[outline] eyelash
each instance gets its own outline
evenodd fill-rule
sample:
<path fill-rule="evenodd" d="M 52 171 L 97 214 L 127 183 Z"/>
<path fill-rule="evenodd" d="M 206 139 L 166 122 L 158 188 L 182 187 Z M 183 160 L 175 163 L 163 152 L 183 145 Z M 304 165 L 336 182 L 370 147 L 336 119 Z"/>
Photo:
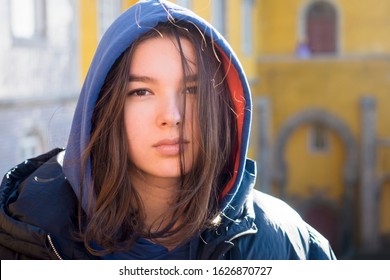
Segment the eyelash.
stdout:
<path fill-rule="evenodd" d="M 149 90 L 145 89 L 135 89 L 137 90 L 133 90 L 128 93 L 128 96 L 136 96 L 140 97 L 145 96 L 149 93 Z"/>
<path fill-rule="evenodd" d="M 133 96 L 142 97 L 147 95 L 151 92 L 147 89 L 137 89 L 130 91 L 128 94 L 128 96 Z M 195 84 L 194 86 L 190 86 L 186 87 L 184 92 L 182 93 L 191 94 L 195 94 L 198 92 L 198 88 Z"/>
<path fill-rule="evenodd" d="M 198 92 L 198 88 L 195 84 L 194 86 L 190 86 L 186 87 L 185 92 L 185 93 L 192 94 L 196 94 Z"/>

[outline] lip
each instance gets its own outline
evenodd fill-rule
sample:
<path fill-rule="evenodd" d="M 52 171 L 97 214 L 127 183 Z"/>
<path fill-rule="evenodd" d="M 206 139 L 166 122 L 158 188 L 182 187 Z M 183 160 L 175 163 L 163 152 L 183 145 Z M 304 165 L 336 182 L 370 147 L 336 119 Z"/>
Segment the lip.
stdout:
<path fill-rule="evenodd" d="M 153 149 L 154 147 L 158 153 L 164 156 L 175 156 L 179 155 L 180 151 L 180 142 L 181 144 L 182 142 L 184 149 L 189 142 L 190 141 L 184 140 L 181 142 L 179 138 L 175 138 L 171 139 L 163 139 L 152 145 Z"/>

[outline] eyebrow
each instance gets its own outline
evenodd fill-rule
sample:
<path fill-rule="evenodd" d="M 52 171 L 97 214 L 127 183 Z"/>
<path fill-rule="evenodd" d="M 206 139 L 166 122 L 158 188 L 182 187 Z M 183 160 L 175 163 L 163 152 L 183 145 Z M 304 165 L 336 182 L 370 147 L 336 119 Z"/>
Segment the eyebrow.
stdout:
<path fill-rule="evenodd" d="M 128 81 L 131 82 L 148 82 L 155 83 L 158 81 L 154 78 L 149 76 L 146 76 L 130 74 L 129 77 Z M 191 82 L 197 81 L 198 77 L 198 75 L 194 74 L 192 74 L 185 77 L 185 79 L 186 81 Z"/>
<path fill-rule="evenodd" d="M 148 76 L 144 76 L 132 75 L 132 73 L 129 77 L 128 81 L 131 82 L 151 82 L 155 83 L 156 81 L 157 80 L 153 78 Z"/>
<path fill-rule="evenodd" d="M 198 75 L 196 74 L 192 74 L 185 77 L 185 79 L 186 81 L 193 82 L 198 80 Z"/>

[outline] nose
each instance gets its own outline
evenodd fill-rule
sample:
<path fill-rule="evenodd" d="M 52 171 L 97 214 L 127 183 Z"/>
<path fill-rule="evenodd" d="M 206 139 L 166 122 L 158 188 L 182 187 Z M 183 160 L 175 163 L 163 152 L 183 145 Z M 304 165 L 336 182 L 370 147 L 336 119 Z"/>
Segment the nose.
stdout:
<path fill-rule="evenodd" d="M 180 125 L 181 123 L 182 116 L 181 111 L 181 104 L 180 99 L 177 94 L 160 98 L 162 99 L 159 105 L 159 111 L 160 111 L 158 119 L 158 124 L 163 127 L 175 127 Z"/>

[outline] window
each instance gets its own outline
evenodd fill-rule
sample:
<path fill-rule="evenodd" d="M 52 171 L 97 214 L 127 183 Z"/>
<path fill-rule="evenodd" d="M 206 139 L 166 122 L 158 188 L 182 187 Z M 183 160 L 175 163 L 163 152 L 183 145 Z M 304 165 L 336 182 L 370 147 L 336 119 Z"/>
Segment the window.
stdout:
<path fill-rule="evenodd" d="M 46 6 L 45 0 L 11 0 L 10 3 L 10 20 L 11 32 L 13 37 L 16 42 L 23 42 L 34 41 L 43 39 L 46 35 Z"/>
<path fill-rule="evenodd" d="M 254 0 L 243 0 L 242 7 L 242 16 L 241 20 L 242 22 L 241 26 L 242 42 L 242 50 L 244 54 L 249 55 L 252 53 L 253 47 L 253 36 L 252 32 L 253 20 L 252 14 L 253 10 Z"/>
<path fill-rule="evenodd" d="M 309 149 L 311 152 L 318 153 L 324 153 L 329 151 L 329 132 L 327 128 L 322 124 L 318 123 L 316 123 L 309 128 Z"/>
<path fill-rule="evenodd" d="M 337 18 L 336 11 L 332 4 L 326 1 L 317 1 L 312 4 L 309 7 L 306 14 L 306 37 L 308 41 L 307 43 L 312 54 L 325 54 L 336 53 L 337 49 Z"/>
<path fill-rule="evenodd" d="M 98 38 L 100 39 L 108 28 L 116 18 L 120 15 L 121 11 L 121 1 L 115 1 L 99 0 L 98 3 Z"/>
<path fill-rule="evenodd" d="M 215 28 L 224 36 L 226 36 L 226 12 L 227 14 L 226 7 L 226 0 L 214 0 L 210 3 L 212 3 L 212 22 Z"/>

